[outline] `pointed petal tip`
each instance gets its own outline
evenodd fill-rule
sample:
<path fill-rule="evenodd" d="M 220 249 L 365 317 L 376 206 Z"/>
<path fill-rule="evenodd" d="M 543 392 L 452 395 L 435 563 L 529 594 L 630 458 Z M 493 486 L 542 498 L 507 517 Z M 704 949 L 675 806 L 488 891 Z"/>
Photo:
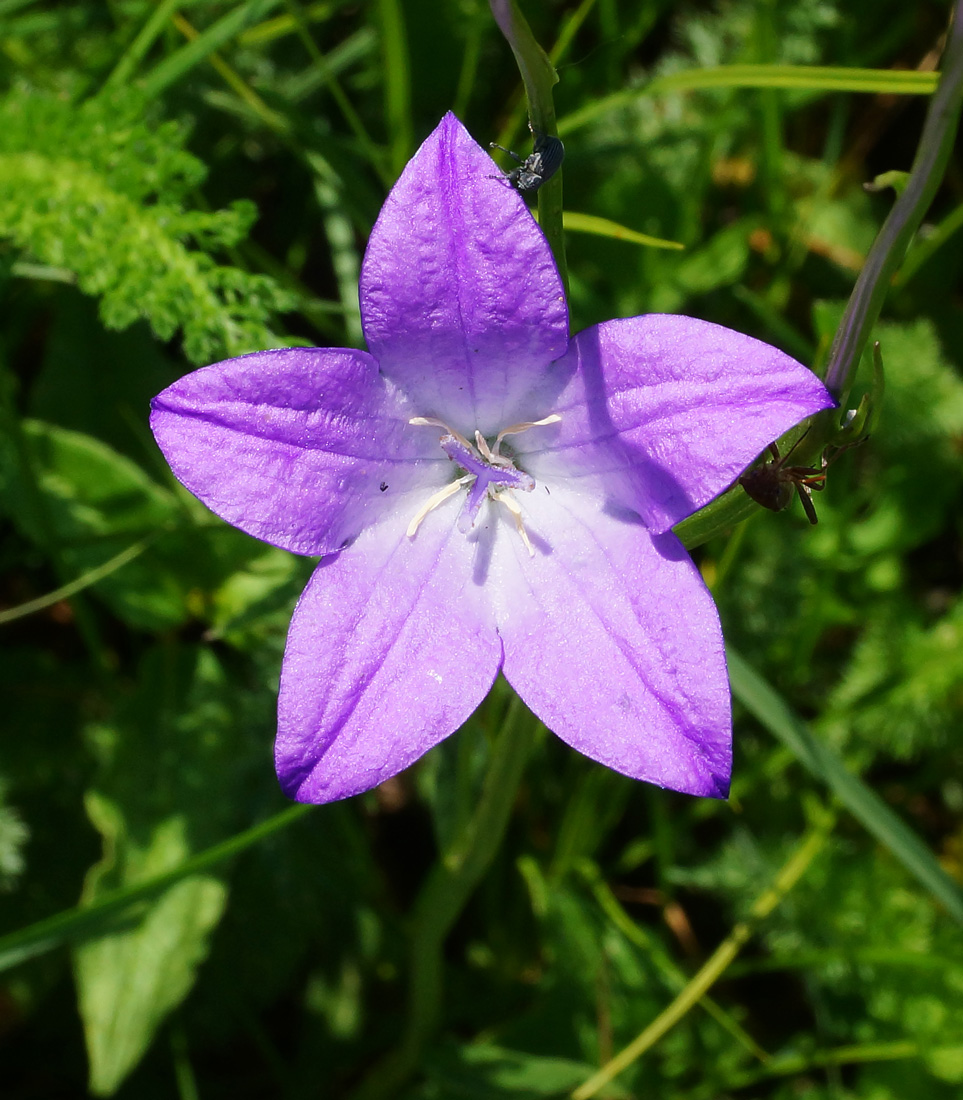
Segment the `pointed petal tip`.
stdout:
<path fill-rule="evenodd" d="M 377 358 L 383 375 L 405 390 L 421 414 L 435 416 L 460 429 L 494 434 L 516 415 L 527 395 L 543 380 L 547 366 L 563 355 L 568 344 L 568 315 L 563 286 L 551 250 L 520 194 L 510 186 L 490 156 L 450 111 L 420 146 L 393 187 L 372 230 L 362 266 L 359 291 L 363 331 L 371 354 Z"/>
<path fill-rule="evenodd" d="M 310 773 L 283 771 L 280 762 L 277 768 L 278 783 L 283 794 L 292 801 L 310 805 L 324 805 L 346 799 L 373 789 L 383 781 L 383 777 L 354 783 L 346 782 L 333 782 L 326 784 L 312 782 Z"/>
<path fill-rule="evenodd" d="M 728 769 L 723 773 L 712 771 L 702 776 L 690 786 L 679 788 L 680 792 L 694 796 L 710 798 L 721 800 L 727 800 L 730 792 L 730 773 Z"/>

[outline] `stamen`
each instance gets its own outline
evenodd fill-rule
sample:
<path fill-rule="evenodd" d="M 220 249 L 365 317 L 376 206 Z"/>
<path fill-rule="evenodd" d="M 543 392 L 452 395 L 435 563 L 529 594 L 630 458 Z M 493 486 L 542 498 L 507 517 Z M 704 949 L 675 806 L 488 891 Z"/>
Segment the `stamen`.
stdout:
<path fill-rule="evenodd" d="M 494 456 L 481 432 L 476 429 L 475 435 L 476 447 L 486 462 L 491 463 Z"/>
<path fill-rule="evenodd" d="M 472 445 L 463 435 L 452 429 L 444 422 L 437 418 L 431 417 L 414 417 L 409 419 L 409 424 L 413 426 L 432 426 L 444 429 L 445 433 L 452 436 L 459 441 L 467 448 L 471 451 Z"/>
<path fill-rule="evenodd" d="M 408 422 L 413 426 L 432 426 L 444 430 L 439 446 L 466 473 L 434 494 L 419 511 L 407 528 L 407 537 L 412 538 L 427 515 L 464 486 L 471 485 L 457 522 L 458 530 L 467 535 L 472 529 L 483 502 L 487 499 L 502 503 L 512 515 L 517 529 L 531 557 L 536 553 L 524 527 L 522 509 L 512 495 L 513 491 L 532 491 L 535 487 L 535 480 L 524 471 L 516 468 L 512 459 L 500 453 L 501 444 L 506 436 L 522 433 L 532 428 L 557 423 L 563 418 L 554 413 L 540 420 L 515 424 L 500 431 L 491 447 L 479 429 L 474 432 L 474 445 L 440 419 L 432 417 L 412 417 Z"/>
<path fill-rule="evenodd" d="M 407 537 L 413 538 L 422 522 L 429 513 L 458 491 L 464 485 L 473 479 L 474 475 L 468 474 L 459 479 L 448 484 L 438 492 L 431 496 L 411 521 L 406 531 Z"/>
<path fill-rule="evenodd" d="M 542 419 L 532 422 L 525 422 L 510 426 L 500 431 L 497 435 L 493 451 L 496 455 L 499 453 L 500 445 L 505 436 L 516 434 L 520 434 L 532 428 L 540 426 L 545 426 L 562 421 L 562 417 L 557 414 L 552 414 Z"/>
<path fill-rule="evenodd" d="M 514 517 L 516 528 L 531 557 L 535 557 L 535 552 L 524 527 L 523 520 L 522 511 L 517 501 L 513 498 L 504 493 L 494 493 L 492 498 L 496 501 L 504 505 Z"/>
<path fill-rule="evenodd" d="M 475 435 L 477 448 L 489 465 L 496 466 L 503 468 L 512 468 L 513 464 L 510 458 L 502 456 L 498 453 L 498 444 L 496 441 L 496 446 L 494 450 L 490 449 L 487 441 L 477 429 Z"/>

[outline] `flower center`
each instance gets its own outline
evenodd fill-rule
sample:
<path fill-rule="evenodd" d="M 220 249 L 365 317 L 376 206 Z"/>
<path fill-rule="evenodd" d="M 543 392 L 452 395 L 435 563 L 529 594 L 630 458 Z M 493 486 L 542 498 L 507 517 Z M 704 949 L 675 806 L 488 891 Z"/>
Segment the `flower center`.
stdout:
<path fill-rule="evenodd" d="M 487 499 L 503 504 L 511 513 L 517 529 L 530 555 L 534 556 L 534 550 L 525 530 L 520 506 L 511 494 L 515 490 L 530 492 L 535 488 L 535 481 L 530 475 L 517 469 L 509 457 L 501 454 L 501 446 L 506 436 L 522 433 L 532 428 L 559 422 L 561 418 L 554 414 L 537 421 L 517 424 L 501 430 L 491 447 L 479 431 L 475 432 L 474 445 L 439 419 L 428 417 L 414 417 L 408 422 L 415 426 L 435 426 L 443 429 L 445 433 L 440 440 L 441 449 L 466 473 L 432 496 L 413 518 L 407 529 L 407 536 L 413 538 L 424 517 L 464 486 L 468 488 L 467 498 L 458 519 L 458 530 L 466 534 L 472 529 L 483 502 Z"/>

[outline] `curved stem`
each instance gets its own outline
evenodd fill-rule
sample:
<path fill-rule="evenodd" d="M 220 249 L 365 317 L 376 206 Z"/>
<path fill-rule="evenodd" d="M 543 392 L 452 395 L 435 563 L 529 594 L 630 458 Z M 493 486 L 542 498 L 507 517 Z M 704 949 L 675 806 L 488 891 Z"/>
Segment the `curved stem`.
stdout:
<path fill-rule="evenodd" d="M 547 135 L 558 136 L 552 89 L 558 78 L 551 61 L 536 40 L 527 21 L 514 0 L 490 0 L 491 10 L 514 55 L 522 78 L 529 107 L 530 122 L 535 130 Z M 568 280 L 562 220 L 562 171 L 558 172 L 538 190 L 538 208 L 539 224 L 552 250 L 567 297 L 568 291 Z"/>
<path fill-rule="evenodd" d="M 757 924 L 769 915 L 796 884 L 825 845 L 835 821 L 829 814 L 812 828 L 766 890 L 757 898 L 750 911 L 749 919 L 738 923 L 726 939 L 668 1007 L 632 1042 L 571 1094 L 571 1100 L 588 1100 L 650 1048 L 695 1006 L 724 972 L 750 937 Z"/>
<path fill-rule="evenodd" d="M 878 316 L 892 278 L 911 240 L 930 205 L 941 182 L 953 147 L 963 96 L 963 0 L 957 0 L 944 54 L 940 81 L 929 107 L 921 138 L 905 190 L 896 200 L 863 265 L 831 348 L 825 384 L 837 398 L 844 399 L 851 385 L 857 364 Z"/>

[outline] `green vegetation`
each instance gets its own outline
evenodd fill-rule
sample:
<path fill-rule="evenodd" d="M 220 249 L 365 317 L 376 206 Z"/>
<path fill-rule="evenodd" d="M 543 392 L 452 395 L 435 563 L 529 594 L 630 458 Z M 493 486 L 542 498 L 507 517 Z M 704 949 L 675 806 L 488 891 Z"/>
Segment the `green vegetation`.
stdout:
<path fill-rule="evenodd" d="M 684 529 L 723 615 L 736 703 L 735 784 L 728 804 L 699 800 L 637 784 L 578 757 L 536 726 L 502 681 L 459 734 L 377 792 L 321 808 L 290 807 L 277 791 L 271 760 L 276 685 L 287 620 L 314 563 L 258 543 L 217 521 L 173 481 L 147 430 L 148 399 L 194 366 L 255 349 L 300 344 L 360 346 L 356 279 L 365 243 L 386 191 L 422 138 L 453 108 L 477 139 L 528 151 L 524 92 L 513 55 L 483 0 L 320 0 L 0 0 L 0 1091 L 11 1100 L 85 1095 L 192 1100 L 402 1097 L 406 1100 L 657 1097 L 661 1100 L 952 1100 L 963 1083 L 963 255 L 963 161 L 953 158 L 868 335 L 879 341 L 887 382 L 882 406 L 867 349 L 846 406 L 873 391 L 872 438 L 835 459 L 812 528 L 798 504 L 777 515 L 750 506 L 740 489 Z M 846 302 L 917 152 L 950 11 L 939 0 L 724 0 L 675 4 L 662 0 L 522 1 L 533 32 L 559 74 L 553 106 L 566 147 L 563 182 L 546 189 L 543 223 L 556 241 L 564 223 L 573 331 L 612 317 L 679 311 L 755 334 L 824 371 Z M 520 782 L 507 819 L 491 789 Z"/>

